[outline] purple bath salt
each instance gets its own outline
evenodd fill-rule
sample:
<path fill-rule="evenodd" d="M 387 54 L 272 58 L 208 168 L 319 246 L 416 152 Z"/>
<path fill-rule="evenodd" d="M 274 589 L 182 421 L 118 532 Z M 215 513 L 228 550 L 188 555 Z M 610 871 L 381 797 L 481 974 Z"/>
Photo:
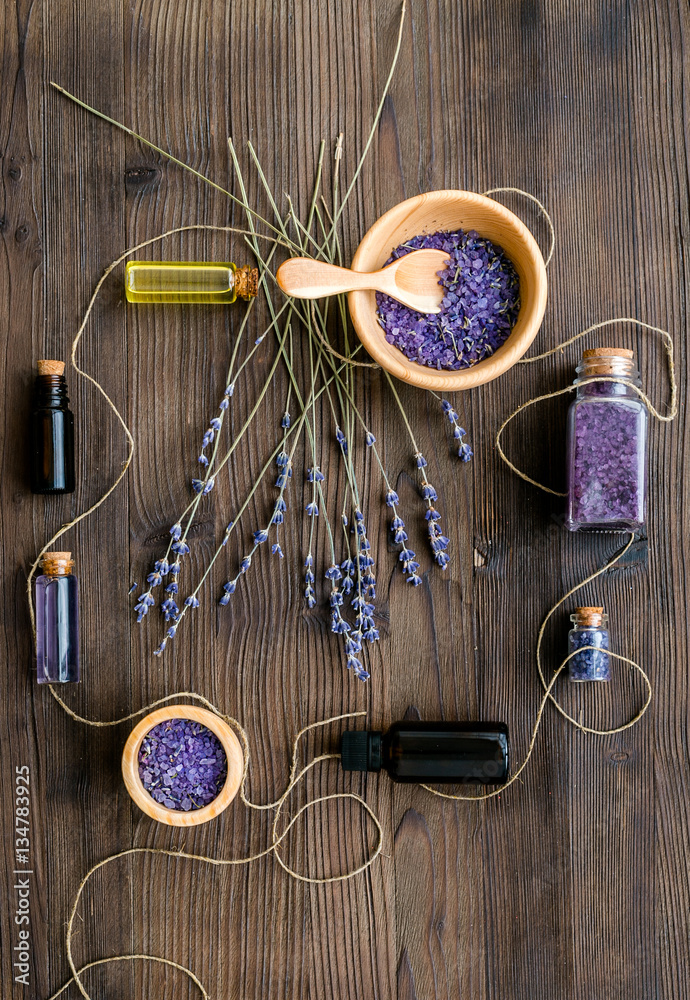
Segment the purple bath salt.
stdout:
<path fill-rule="evenodd" d="M 387 342 L 398 348 L 410 361 L 439 370 L 456 370 L 469 367 L 490 356 L 506 341 L 516 321 L 520 305 L 518 276 L 512 263 L 501 248 L 473 231 L 457 231 L 415 236 L 394 250 L 387 264 L 417 249 L 435 249 L 447 252 L 450 265 L 439 274 L 439 283 L 446 289 L 439 314 L 423 314 L 411 309 L 382 293 L 377 292 L 377 314 Z"/>
<path fill-rule="evenodd" d="M 599 530 L 636 530 L 644 524 L 646 493 L 646 448 L 647 414 L 646 408 L 631 386 L 637 383 L 631 352 L 614 349 L 597 349 L 584 353 L 582 365 L 578 366 L 577 397 L 570 409 L 568 420 L 568 500 L 567 525 L 570 530 L 586 531 Z M 582 383 L 585 378 L 602 378 L 607 373 L 626 381 Z"/>
<path fill-rule="evenodd" d="M 200 723 L 184 718 L 174 718 L 161 723 L 149 731 L 142 742 L 138 757 L 139 773 L 144 787 L 154 800 L 166 808 L 184 811 L 200 809 L 214 800 L 222 789 L 227 777 L 227 760 L 225 752 L 217 736 Z"/>
<path fill-rule="evenodd" d="M 571 681 L 579 682 L 592 681 L 606 681 L 610 680 L 609 633 L 607 628 L 608 616 L 603 613 L 603 607 L 580 607 L 571 616 L 573 627 L 568 635 L 568 653 L 583 650 L 569 660 L 569 676 Z M 582 647 L 597 647 L 590 650 Z"/>

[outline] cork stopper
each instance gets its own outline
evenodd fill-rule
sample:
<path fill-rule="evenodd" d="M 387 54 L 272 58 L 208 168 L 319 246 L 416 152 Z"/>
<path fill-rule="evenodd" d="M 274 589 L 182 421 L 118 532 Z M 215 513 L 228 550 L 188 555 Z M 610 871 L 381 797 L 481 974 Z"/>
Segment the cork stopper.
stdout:
<path fill-rule="evenodd" d="M 40 563 L 40 567 L 44 575 L 49 576 L 57 576 L 68 575 L 74 567 L 74 562 L 69 551 L 52 551 L 43 553 Z"/>
<path fill-rule="evenodd" d="M 40 360 L 37 362 L 38 372 L 39 375 L 64 375 L 65 363 L 57 360 Z"/>
<path fill-rule="evenodd" d="M 256 296 L 258 292 L 258 268 L 251 268 L 248 264 L 236 269 L 234 278 L 235 284 L 236 296 L 248 300 Z"/>
<path fill-rule="evenodd" d="M 581 364 L 577 367 L 577 372 L 585 377 L 610 375 L 621 378 L 634 378 L 637 374 L 635 369 L 634 354 L 632 350 L 621 348 L 596 348 L 583 351 Z"/>
<path fill-rule="evenodd" d="M 589 607 L 576 607 L 575 612 L 571 617 L 572 622 L 585 627 L 599 627 L 608 620 L 608 616 L 603 613 L 603 607 L 587 606 Z"/>
<path fill-rule="evenodd" d="M 620 348 L 596 348 L 583 351 L 583 359 L 592 358 L 614 356 L 633 359 L 634 353 L 632 350 Z"/>

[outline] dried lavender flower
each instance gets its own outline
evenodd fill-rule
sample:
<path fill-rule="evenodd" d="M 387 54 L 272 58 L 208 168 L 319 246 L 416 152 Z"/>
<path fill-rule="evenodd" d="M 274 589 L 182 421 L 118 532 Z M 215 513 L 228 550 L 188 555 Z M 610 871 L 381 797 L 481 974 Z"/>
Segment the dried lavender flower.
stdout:
<path fill-rule="evenodd" d="M 502 249 L 474 232 L 455 231 L 416 236 L 394 250 L 389 263 L 416 249 L 429 248 L 442 250 L 448 254 L 450 264 L 438 275 L 445 292 L 439 314 L 420 314 L 381 293 L 377 293 L 378 317 L 387 341 L 400 350 L 410 361 L 439 370 L 456 370 L 472 366 L 492 354 L 504 343 L 516 321 L 520 306 L 518 277 L 513 264 Z"/>

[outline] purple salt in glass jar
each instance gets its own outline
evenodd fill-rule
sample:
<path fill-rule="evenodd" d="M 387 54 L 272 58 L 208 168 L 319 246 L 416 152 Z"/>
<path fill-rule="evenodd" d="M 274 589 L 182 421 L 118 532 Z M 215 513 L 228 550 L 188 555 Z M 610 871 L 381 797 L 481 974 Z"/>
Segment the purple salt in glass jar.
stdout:
<path fill-rule="evenodd" d="M 641 385 L 631 350 L 614 348 L 600 348 L 584 352 L 576 371 L 577 395 L 568 413 L 567 446 L 568 493 L 566 523 L 570 531 L 635 531 L 643 526 L 646 514 L 647 409 L 633 387 Z M 586 383 L 587 378 L 607 376 L 623 380 L 616 382 L 599 381 Z"/>
<path fill-rule="evenodd" d="M 603 613 L 603 607 L 577 607 L 574 614 L 570 616 L 573 626 L 568 635 L 568 652 L 572 653 L 584 647 L 592 646 L 596 649 L 584 649 L 569 661 L 569 679 L 574 682 L 595 681 L 608 681 L 610 677 L 609 634 L 607 629 L 608 615 Z"/>

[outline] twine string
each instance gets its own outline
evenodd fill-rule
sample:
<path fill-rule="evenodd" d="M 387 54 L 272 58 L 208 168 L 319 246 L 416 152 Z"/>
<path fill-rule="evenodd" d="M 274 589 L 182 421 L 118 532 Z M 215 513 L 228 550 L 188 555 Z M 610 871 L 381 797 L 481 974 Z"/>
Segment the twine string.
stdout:
<path fill-rule="evenodd" d="M 533 398 L 522 403 L 505 419 L 496 433 L 495 445 L 501 458 L 514 473 L 530 484 L 552 495 L 565 497 L 568 493 L 555 490 L 537 481 L 520 469 L 508 458 L 501 444 L 501 438 L 504 431 L 516 416 L 524 410 L 540 402 L 573 392 L 580 386 L 596 382 L 619 383 L 633 389 L 653 417 L 663 423 L 672 422 L 677 415 L 678 409 L 677 395 L 678 391 L 675 367 L 673 341 L 668 331 L 631 317 L 619 317 L 594 324 L 553 348 L 533 357 L 520 359 L 518 363 L 527 364 L 541 360 L 560 352 L 567 346 L 594 331 L 618 324 L 635 324 L 647 331 L 660 335 L 665 350 L 670 386 L 670 393 L 667 413 L 663 414 L 656 409 L 649 397 L 629 380 L 608 375 L 594 376 L 579 380 L 577 385 L 573 384 Z"/>
<path fill-rule="evenodd" d="M 81 988 L 81 974 L 94 967 L 116 962 L 131 962 L 139 960 L 161 964 L 181 971 L 197 986 L 204 1000 L 210 1000 L 209 995 L 201 982 L 191 970 L 184 966 L 171 960 L 158 956 L 143 954 L 131 954 L 114 956 L 92 961 L 82 966 L 77 972 L 76 978 L 74 975 L 68 980 L 48 999 L 55 1000 L 61 995 L 76 981 L 82 994 L 88 997 Z"/>
<path fill-rule="evenodd" d="M 347 713 L 307 725 L 296 734 L 293 744 L 288 784 L 280 797 L 271 803 L 254 803 L 246 795 L 250 754 L 247 733 L 237 720 L 223 713 L 206 698 L 194 692 L 179 692 L 163 697 L 136 711 L 113 720 L 97 720 L 78 715 L 50 684 L 51 695 L 66 713 L 77 722 L 94 727 L 111 727 L 131 720 L 177 698 L 193 699 L 226 721 L 236 732 L 243 748 L 243 771 L 238 796 L 246 808 L 258 811 L 274 810 L 270 845 L 257 853 L 243 858 L 216 858 L 177 850 L 137 847 L 113 854 L 92 866 L 81 881 L 73 903 L 67 927 L 66 950 L 72 977 L 49 1000 L 55 1000 L 74 982 L 85 1000 L 92 1000 L 82 981 L 82 974 L 96 966 L 119 961 L 151 961 L 179 970 L 195 984 L 204 1000 L 210 1000 L 208 992 L 191 970 L 169 959 L 146 954 L 116 955 L 90 962 L 77 969 L 72 952 L 73 927 L 82 895 L 93 873 L 121 858 L 141 854 L 160 855 L 222 867 L 248 864 L 271 854 L 289 877 L 308 884 L 323 885 L 352 878 L 366 871 L 382 853 L 383 827 L 375 812 L 359 795 L 350 792 L 329 794 L 306 802 L 281 829 L 280 824 L 283 807 L 294 788 L 316 765 L 340 757 L 334 753 L 320 754 L 299 770 L 299 742 L 310 730 L 349 718 L 363 716 L 366 712 Z M 357 803 L 371 819 L 377 831 L 377 843 L 362 864 L 345 872 L 323 878 L 314 878 L 296 871 L 280 856 L 279 848 L 301 816 L 320 803 L 349 798 Z M 490 792 L 470 796 L 445 793 L 427 785 L 420 786 L 439 798 L 473 801 L 481 801 L 499 795 L 521 775 L 530 760 L 547 703 L 551 701 L 565 719 L 585 733 L 605 735 L 622 731 L 636 724 L 648 708 L 653 694 L 649 677 L 641 666 L 627 657 L 608 651 L 610 657 L 628 664 L 642 675 L 648 692 L 644 704 L 631 720 L 618 727 L 607 730 L 584 726 L 567 713 L 552 695 L 553 687 L 574 654 L 596 647 L 587 646 L 567 655 L 547 684 L 541 661 L 542 640 L 548 623 L 555 611 L 573 594 L 614 565 L 629 549 L 634 539 L 632 534 L 626 546 L 605 565 L 573 588 L 553 606 L 543 621 L 537 641 L 536 658 L 540 680 L 544 688 L 526 754 L 519 767 L 507 782 Z M 99 391 L 123 428 L 128 444 L 128 455 L 116 479 L 95 503 L 61 528 L 46 544 L 31 567 L 27 582 L 32 630 L 35 639 L 35 619 L 32 595 L 32 581 L 42 555 L 67 531 L 94 512 L 113 492 L 126 474 L 134 456 L 134 439 L 121 413 L 102 385 L 76 364 L 77 349 L 102 286 L 115 267 L 137 251 L 177 233 L 193 230 L 208 230 L 249 235 L 247 231 L 229 226 L 191 225 L 172 229 L 129 248 L 107 267 L 96 286 L 72 345 L 71 358 L 73 368 Z M 653 415 L 662 421 L 671 421 L 677 413 L 677 395 L 672 340 L 667 332 L 634 319 L 614 319 L 592 326 L 547 352 L 520 362 L 529 363 L 556 353 L 586 334 L 614 323 L 631 322 L 662 335 L 667 354 L 671 387 L 669 414 L 659 414 L 645 394 L 633 387 Z M 507 424 L 523 409 L 539 401 L 573 391 L 573 385 L 525 402 L 503 423 L 496 436 L 496 445 L 501 457 L 516 474 L 547 492 L 561 495 L 531 479 L 511 463 L 501 448 L 500 437 Z M 535 202 L 545 215 L 551 236 L 551 244 L 545 264 L 549 263 L 554 252 L 555 234 L 549 214 L 539 200 L 518 188 L 497 188 L 485 193 L 513 192 L 521 194 Z M 339 354 L 327 342 L 323 345 L 345 363 L 361 364 Z M 609 376 L 585 381 L 622 381 Z M 260 236 L 275 243 L 283 243 L 279 238 Z"/>
<path fill-rule="evenodd" d="M 135 448 L 133 436 L 122 414 L 101 383 L 78 365 L 76 356 L 80 341 L 87 325 L 96 300 L 104 283 L 115 268 L 134 253 L 173 235 L 184 232 L 203 230 L 247 235 L 249 231 L 237 227 L 200 224 L 192 224 L 171 229 L 128 248 L 107 266 L 96 285 L 72 344 L 71 351 L 71 364 L 77 374 L 91 383 L 101 395 L 116 417 L 124 432 L 128 446 L 127 456 L 118 475 L 109 487 L 91 506 L 63 525 L 46 543 L 40 551 L 31 566 L 27 578 L 27 596 L 29 607 L 32 635 L 35 643 L 36 634 L 35 615 L 32 590 L 32 582 L 42 557 L 62 535 L 95 512 L 115 490 L 126 474 L 133 459 Z M 288 246 L 281 238 L 259 234 L 252 234 L 268 241 Z"/>
<path fill-rule="evenodd" d="M 74 924 L 83 891 L 94 873 L 121 858 L 136 855 L 154 855 L 204 863 L 218 867 L 245 865 L 272 854 L 286 873 L 294 879 L 308 884 L 321 885 L 347 880 L 367 870 L 381 853 L 383 842 L 383 828 L 374 811 L 362 797 L 352 792 L 332 793 L 312 799 L 300 807 L 282 829 L 278 829 L 283 807 L 290 794 L 312 768 L 319 763 L 339 758 L 340 754 L 328 753 L 317 756 L 298 771 L 298 752 L 300 740 L 307 732 L 342 720 L 366 715 L 365 711 L 345 713 L 304 726 L 295 736 L 291 758 L 289 781 L 284 792 L 275 802 L 264 804 L 252 803 L 245 794 L 249 760 L 249 745 L 247 733 L 236 719 L 223 713 L 206 698 L 194 692 L 181 692 L 161 698 L 136 712 L 115 720 L 104 721 L 85 719 L 70 709 L 50 686 L 52 694 L 72 718 L 85 724 L 99 727 L 118 725 L 146 712 L 163 703 L 179 698 L 190 698 L 200 703 L 233 727 L 242 742 L 244 763 L 240 792 L 241 799 L 247 808 L 257 810 L 275 809 L 271 833 L 271 844 L 262 850 L 242 858 L 218 858 L 177 850 L 141 847 L 130 848 L 113 854 L 93 865 L 81 880 L 71 909 L 66 931 L 66 954 L 73 977 L 49 999 L 54 1000 L 74 981 L 85 1000 L 92 1000 L 81 979 L 81 973 L 96 965 L 118 961 L 149 960 L 165 964 L 180 970 L 190 977 L 206 1000 L 209 996 L 202 984 L 190 970 L 168 959 L 141 954 L 112 956 L 89 964 L 77 970 L 72 951 L 72 943 Z M 300 818 L 309 810 L 326 802 L 346 799 L 356 802 L 373 822 L 377 832 L 377 843 L 367 858 L 358 866 L 343 873 L 317 878 L 302 874 L 289 866 L 277 850 Z"/>
<path fill-rule="evenodd" d="M 548 227 L 550 238 L 549 250 L 546 258 L 544 262 L 546 267 L 548 267 L 554 253 L 556 241 L 555 229 L 550 214 L 540 200 L 533 195 L 519 188 L 513 187 L 496 187 L 482 193 L 486 197 L 499 193 L 513 193 L 518 194 L 528 199 L 538 206 L 544 217 Z"/>

